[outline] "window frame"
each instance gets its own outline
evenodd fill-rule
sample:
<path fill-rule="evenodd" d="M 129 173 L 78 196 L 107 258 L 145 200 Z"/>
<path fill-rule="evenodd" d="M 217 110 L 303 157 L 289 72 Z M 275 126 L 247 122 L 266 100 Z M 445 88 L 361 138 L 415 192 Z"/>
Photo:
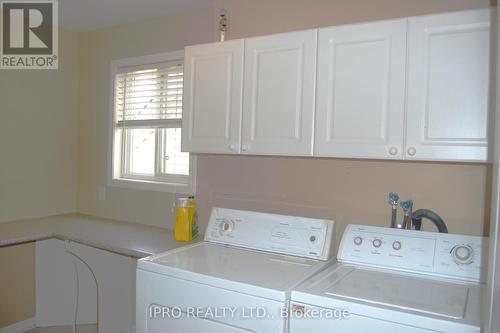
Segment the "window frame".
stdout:
<path fill-rule="evenodd" d="M 189 176 L 181 175 L 159 175 L 157 168 L 160 166 L 155 162 L 156 171 L 154 176 L 125 173 L 121 171 L 126 170 L 122 164 L 126 159 L 121 156 L 126 150 L 124 147 L 125 128 L 121 128 L 123 134 L 119 133 L 116 123 L 115 104 L 115 83 L 116 75 L 123 71 L 124 67 L 153 66 L 156 64 L 168 62 L 184 61 L 184 51 L 175 51 L 122 59 L 112 60 L 110 67 L 110 88 L 108 128 L 109 139 L 108 146 L 108 186 L 115 187 L 166 192 L 180 194 L 194 195 L 196 188 L 196 156 L 190 153 L 190 172 Z M 159 144 L 159 139 L 160 135 L 157 130 L 155 142 L 155 146 Z M 160 153 L 160 149 L 155 147 L 157 155 Z M 177 128 L 181 128 L 182 120 L 180 120 L 181 124 Z"/>

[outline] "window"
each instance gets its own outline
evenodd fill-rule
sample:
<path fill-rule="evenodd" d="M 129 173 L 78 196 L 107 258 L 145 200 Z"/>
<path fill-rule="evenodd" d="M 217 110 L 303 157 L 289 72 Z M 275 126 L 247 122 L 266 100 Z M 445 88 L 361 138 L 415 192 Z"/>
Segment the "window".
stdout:
<path fill-rule="evenodd" d="M 183 84 L 183 52 L 173 52 L 164 54 L 112 61 L 112 83 L 114 95 L 111 110 L 112 116 L 110 166 L 111 185 L 188 194 L 194 193 L 194 185 L 195 173 L 193 159 L 188 153 L 181 151 L 182 104 Z"/>

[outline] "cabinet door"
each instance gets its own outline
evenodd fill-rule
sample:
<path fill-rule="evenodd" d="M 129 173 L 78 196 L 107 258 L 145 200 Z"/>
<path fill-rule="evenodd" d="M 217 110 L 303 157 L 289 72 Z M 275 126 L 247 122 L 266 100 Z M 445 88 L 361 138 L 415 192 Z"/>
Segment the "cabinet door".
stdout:
<path fill-rule="evenodd" d="M 97 287 L 93 278 L 87 268 L 82 265 L 77 259 L 70 254 L 70 242 L 54 239 L 36 241 L 36 323 L 37 327 L 66 326 L 73 325 L 76 311 L 76 325 L 97 324 Z"/>
<path fill-rule="evenodd" d="M 75 317 L 76 295 L 78 286 L 76 282 L 75 269 L 73 258 L 66 251 L 69 243 L 63 241 L 54 239 L 50 239 L 36 242 L 36 258 L 35 262 L 36 268 L 36 326 L 41 327 L 72 325 Z"/>
<path fill-rule="evenodd" d="M 132 332 L 135 322 L 134 317 L 135 309 L 134 305 L 136 260 L 131 258 L 77 243 L 71 241 L 70 246 L 70 251 L 78 258 L 78 262 L 91 271 L 97 283 L 98 295 L 97 301 L 98 317 L 98 332 L 119 333 Z"/>
<path fill-rule="evenodd" d="M 487 129 L 488 117 L 489 66 L 490 10 L 477 10 L 464 12 L 411 18 L 409 22 L 409 62 L 406 155 L 408 159 L 483 161 L 487 160 L 488 133 Z"/>
<path fill-rule="evenodd" d="M 315 156 L 370 158 L 402 158 L 404 127 L 406 48 L 406 19 L 351 25 L 319 29 L 318 64 L 318 89 L 315 134 Z"/>
<path fill-rule="evenodd" d="M 182 150 L 191 152 L 212 153 L 239 153 L 241 120 L 244 40 L 235 40 L 222 43 L 214 43 L 187 47 L 185 51 L 184 100 L 182 137 Z"/>
<path fill-rule="evenodd" d="M 317 30 L 304 31 L 247 39 L 245 45 L 244 97 L 242 137 L 242 153 L 255 154 L 284 155 L 312 155 L 312 146 L 314 107 L 317 35 Z"/>

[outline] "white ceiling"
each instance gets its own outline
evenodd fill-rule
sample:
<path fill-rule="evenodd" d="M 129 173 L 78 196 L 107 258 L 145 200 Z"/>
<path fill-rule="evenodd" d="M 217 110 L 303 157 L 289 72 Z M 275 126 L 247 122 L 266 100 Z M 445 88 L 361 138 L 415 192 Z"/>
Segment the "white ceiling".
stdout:
<path fill-rule="evenodd" d="M 59 0 L 59 19 L 60 25 L 64 28 L 74 31 L 82 32 L 126 23 L 152 17 L 179 12 L 188 9 L 207 6 L 211 4 L 212 0 Z"/>

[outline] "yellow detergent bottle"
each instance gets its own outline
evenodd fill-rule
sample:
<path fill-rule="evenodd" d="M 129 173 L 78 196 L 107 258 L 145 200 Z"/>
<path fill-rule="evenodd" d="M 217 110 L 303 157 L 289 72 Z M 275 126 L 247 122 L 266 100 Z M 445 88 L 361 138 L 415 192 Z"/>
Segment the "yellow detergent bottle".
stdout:
<path fill-rule="evenodd" d="M 190 197 L 186 198 L 177 198 L 176 219 L 176 223 L 174 233 L 176 241 L 188 241 L 192 240 L 197 237 L 198 233 L 197 218 L 197 213 L 195 204 L 194 197 Z"/>

